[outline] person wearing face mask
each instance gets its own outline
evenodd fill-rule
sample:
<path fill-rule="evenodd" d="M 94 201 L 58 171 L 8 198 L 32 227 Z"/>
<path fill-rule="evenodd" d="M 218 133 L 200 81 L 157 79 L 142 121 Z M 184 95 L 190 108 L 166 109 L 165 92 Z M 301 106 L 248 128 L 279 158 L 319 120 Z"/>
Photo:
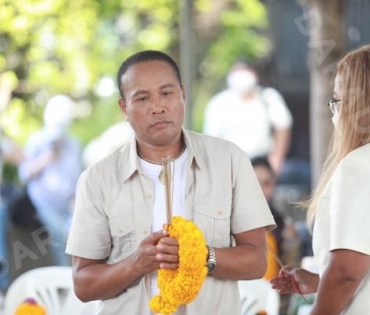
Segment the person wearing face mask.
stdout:
<path fill-rule="evenodd" d="M 280 276 L 272 280 L 273 287 L 281 293 L 317 293 L 310 315 L 328 314 L 333 315 L 340 314 L 347 315 L 370 314 L 370 231 L 368 227 L 370 223 L 370 200 L 369 196 L 370 184 L 370 45 L 365 45 L 344 56 L 338 63 L 333 97 L 327 102 L 333 114 L 334 128 L 330 150 L 317 187 L 310 201 L 308 209 L 308 224 L 313 227 L 313 250 L 319 273 L 315 274 L 304 269 L 285 267 L 280 271 Z"/>
<path fill-rule="evenodd" d="M 206 107 L 204 118 L 203 133 L 213 136 L 223 138 L 237 144 L 250 158 L 261 157 L 267 157 L 276 174 L 279 174 L 290 144 L 292 117 L 282 97 L 278 91 L 270 87 L 262 88 L 259 84 L 256 72 L 249 66 L 242 62 L 236 62 L 232 67 L 227 77 L 227 82 L 228 88 L 215 95 L 209 102 Z"/>
<path fill-rule="evenodd" d="M 80 144 L 73 138 L 69 135 L 68 131 L 72 116 L 73 103 L 71 99 L 64 95 L 56 95 L 50 99 L 45 108 L 44 115 L 44 127 L 30 136 L 26 144 L 24 152 L 25 157 L 19 168 L 19 173 L 20 177 L 27 186 L 27 193 L 35 208 L 39 219 L 46 229 L 49 235 L 49 247 L 53 254 L 56 265 L 70 265 L 70 257 L 64 253 L 66 240 L 68 232 L 68 226 L 71 216 L 71 208 L 74 202 L 75 188 L 81 171 L 80 148 Z"/>

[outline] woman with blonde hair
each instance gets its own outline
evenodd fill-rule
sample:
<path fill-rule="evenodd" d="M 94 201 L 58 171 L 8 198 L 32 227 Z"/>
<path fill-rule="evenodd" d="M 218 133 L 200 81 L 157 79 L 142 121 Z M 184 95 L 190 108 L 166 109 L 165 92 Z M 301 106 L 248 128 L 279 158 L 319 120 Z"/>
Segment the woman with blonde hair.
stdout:
<path fill-rule="evenodd" d="M 327 102 L 333 113 L 334 128 L 331 149 L 324 166 L 322 176 L 308 208 L 308 223 L 313 226 L 313 248 L 319 274 L 315 274 L 300 268 L 283 267 L 280 272 L 279 277 L 271 280 L 273 287 L 281 293 L 297 293 L 304 294 L 317 292 L 315 302 L 311 311 L 310 315 L 325 314 L 344 314 L 349 315 L 370 314 L 370 156 L 370 45 L 365 45 L 345 55 L 338 64 L 333 97 Z"/>

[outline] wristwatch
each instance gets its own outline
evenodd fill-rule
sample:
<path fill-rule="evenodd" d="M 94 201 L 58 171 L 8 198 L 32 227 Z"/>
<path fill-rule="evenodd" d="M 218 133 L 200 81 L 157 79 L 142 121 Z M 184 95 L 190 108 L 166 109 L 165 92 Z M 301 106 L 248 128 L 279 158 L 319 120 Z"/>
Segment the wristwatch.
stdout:
<path fill-rule="evenodd" d="M 206 265 L 208 270 L 208 274 L 211 274 L 214 270 L 216 266 L 216 258 L 215 251 L 213 247 L 208 247 L 208 254 L 207 265 Z"/>

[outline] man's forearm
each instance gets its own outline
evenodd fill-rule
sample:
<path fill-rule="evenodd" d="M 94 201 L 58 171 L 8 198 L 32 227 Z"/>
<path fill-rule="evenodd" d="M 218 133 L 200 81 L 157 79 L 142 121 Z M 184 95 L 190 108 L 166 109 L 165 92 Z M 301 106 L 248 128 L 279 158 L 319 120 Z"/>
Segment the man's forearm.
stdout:
<path fill-rule="evenodd" d="M 107 264 L 104 262 L 88 265 L 75 272 L 74 270 L 74 275 L 75 291 L 80 300 L 87 302 L 87 301 L 100 300 L 114 298 L 128 288 L 132 283 L 143 275 L 141 272 L 134 267 L 132 255 L 124 260 L 114 264 Z"/>
<path fill-rule="evenodd" d="M 215 249 L 217 262 L 216 267 L 212 275 L 227 280 L 247 280 L 259 278 L 262 278 L 265 273 L 267 268 L 266 231 L 265 227 L 261 227 L 245 232 L 233 235 L 235 240 L 236 245 L 235 247 Z"/>
<path fill-rule="evenodd" d="M 228 280 L 248 280 L 262 278 L 266 271 L 267 267 L 267 259 L 266 254 L 263 249 L 258 248 L 248 245 L 241 245 L 241 246 L 226 248 L 215 249 L 217 260 L 217 265 L 215 270 L 212 275 L 221 279 Z"/>

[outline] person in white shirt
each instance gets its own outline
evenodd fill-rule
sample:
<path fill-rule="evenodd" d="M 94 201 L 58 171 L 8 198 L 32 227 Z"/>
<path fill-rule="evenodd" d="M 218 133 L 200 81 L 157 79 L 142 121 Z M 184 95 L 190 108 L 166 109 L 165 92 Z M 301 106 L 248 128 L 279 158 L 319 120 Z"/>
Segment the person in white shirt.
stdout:
<path fill-rule="evenodd" d="M 69 131 L 73 116 L 74 103 L 70 97 L 59 94 L 50 98 L 45 106 L 44 115 L 44 126 L 30 135 L 24 149 L 24 160 L 19 166 L 19 176 L 26 185 L 28 195 L 37 213 L 39 219 L 43 226 L 49 232 L 50 250 L 53 255 L 55 265 L 70 266 L 70 257 L 64 253 L 64 245 L 67 237 L 75 195 L 75 189 L 81 170 L 81 147 L 79 141 L 71 135 Z"/>
<path fill-rule="evenodd" d="M 316 299 L 310 314 L 317 315 L 328 314 L 332 315 L 341 314 L 349 315 L 370 314 L 370 200 L 369 196 L 370 188 L 370 44 L 348 53 L 339 63 L 337 75 L 335 79 L 334 96 L 327 102 L 333 114 L 334 129 L 331 149 L 324 167 L 323 173 L 308 209 L 308 223 L 313 226 L 313 250 L 319 273 L 315 274 L 303 269 L 286 267 L 282 269 L 278 278 L 271 280 L 274 288 L 278 289 L 280 293 L 317 293 Z"/>
<path fill-rule="evenodd" d="M 250 158 L 261 157 L 267 157 L 276 174 L 279 174 L 283 163 L 290 146 L 292 119 L 291 113 L 287 107 L 283 98 L 277 90 L 270 87 L 263 87 L 259 85 L 256 71 L 251 67 L 242 62 L 236 62 L 232 67 L 227 77 L 228 88 L 215 95 L 208 103 L 204 115 L 203 133 L 209 135 L 219 137 L 230 141 L 238 145 Z"/>
<path fill-rule="evenodd" d="M 178 239 L 169 236 L 163 225 L 170 222 L 167 218 L 165 192 L 168 182 L 162 180 L 163 158 L 168 158 L 172 166 L 172 214 L 193 221 L 204 236 L 208 249 L 204 253 L 204 267 L 208 266 L 208 274 L 195 300 L 178 308 L 176 315 L 190 315 L 207 314 L 220 315 L 241 313 L 241 304 L 237 283 L 238 279 L 253 279 L 262 277 L 266 270 L 266 232 L 276 226 L 249 160 L 245 153 L 233 143 L 220 139 L 189 131 L 182 127 L 186 103 L 185 92 L 177 65 L 171 57 L 161 52 L 149 50 L 136 53 L 125 60 L 118 71 L 117 81 L 120 94 L 119 105 L 135 133 L 125 145 L 83 172 L 79 181 L 73 219 L 66 250 L 73 257 L 74 287 L 77 296 L 83 301 L 100 300 L 99 314 L 110 315 L 131 314 L 150 315 L 149 301 L 158 291 L 158 269 L 177 270 L 182 267 Z M 185 296 L 189 287 L 184 287 Z"/>

